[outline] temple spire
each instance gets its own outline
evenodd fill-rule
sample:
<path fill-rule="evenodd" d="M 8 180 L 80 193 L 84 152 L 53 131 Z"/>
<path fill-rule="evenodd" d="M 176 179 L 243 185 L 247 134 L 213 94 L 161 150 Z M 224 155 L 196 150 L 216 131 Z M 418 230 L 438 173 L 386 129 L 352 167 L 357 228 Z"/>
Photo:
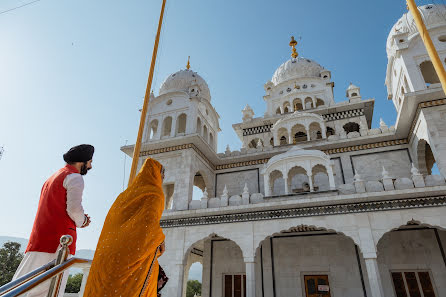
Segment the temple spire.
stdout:
<path fill-rule="evenodd" d="M 190 68 L 190 56 L 188 56 L 188 59 L 186 67 L 189 71 Z"/>
<path fill-rule="evenodd" d="M 292 55 L 291 53 L 292 58 L 297 58 L 298 56 L 298 54 L 295 47 L 297 45 L 297 41 L 295 41 L 294 36 L 291 36 L 291 40 L 289 44 L 292 48 Z"/>

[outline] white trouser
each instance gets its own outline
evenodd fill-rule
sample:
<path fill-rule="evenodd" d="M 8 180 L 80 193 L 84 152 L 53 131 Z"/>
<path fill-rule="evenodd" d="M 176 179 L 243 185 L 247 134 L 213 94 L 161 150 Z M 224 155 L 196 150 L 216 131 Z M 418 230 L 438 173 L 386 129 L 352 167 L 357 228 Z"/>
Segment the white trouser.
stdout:
<path fill-rule="evenodd" d="M 31 252 L 26 252 L 24 257 L 14 275 L 13 280 L 14 280 L 44 265 L 56 259 L 57 253 Z M 25 294 L 20 296 L 27 297 L 46 297 L 48 292 L 51 280 L 51 279 L 39 285 L 35 288 Z M 63 275 L 62 281 L 58 297 L 63 297 L 64 292 L 69 273 L 68 271 L 65 271 Z"/>

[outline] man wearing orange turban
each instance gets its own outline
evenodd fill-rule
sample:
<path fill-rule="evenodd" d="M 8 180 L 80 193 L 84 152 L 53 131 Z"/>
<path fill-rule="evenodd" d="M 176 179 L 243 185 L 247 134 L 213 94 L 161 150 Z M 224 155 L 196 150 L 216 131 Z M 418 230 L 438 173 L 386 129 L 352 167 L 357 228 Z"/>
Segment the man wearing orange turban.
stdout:
<path fill-rule="evenodd" d="M 164 208 L 164 197 L 162 188 L 163 168 L 159 162 L 149 158 L 145 162 L 135 179 L 124 192 L 119 195 L 109 211 L 102 230 L 92 264 L 83 297 L 143 297 L 156 297 L 158 280 L 159 266 L 157 259 L 164 251 L 164 235 L 160 225 L 160 221 Z"/>

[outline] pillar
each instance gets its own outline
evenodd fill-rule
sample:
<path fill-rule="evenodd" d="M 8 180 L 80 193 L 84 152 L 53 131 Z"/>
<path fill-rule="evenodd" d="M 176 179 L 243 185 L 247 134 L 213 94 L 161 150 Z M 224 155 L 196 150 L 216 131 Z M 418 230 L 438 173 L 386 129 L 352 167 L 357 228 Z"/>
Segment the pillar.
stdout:
<path fill-rule="evenodd" d="M 316 108 L 316 98 L 314 97 L 311 98 L 313 103 L 313 108 Z"/>
<path fill-rule="evenodd" d="M 288 180 L 287 176 L 283 176 L 285 189 L 285 195 L 288 195 L 289 193 L 289 189 Z"/>
<path fill-rule="evenodd" d="M 269 174 L 267 171 L 264 176 L 264 184 L 265 196 L 271 196 L 271 192 L 270 179 Z"/>
<path fill-rule="evenodd" d="M 288 102 L 290 103 L 290 109 L 289 107 L 290 111 L 290 112 L 294 112 L 294 104 L 293 106 L 292 102 Z"/>
<path fill-rule="evenodd" d="M 288 144 L 293 144 L 294 142 L 293 136 L 291 132 L 292 131 L 288 131 L 287 129 L 288 135 Z"/>
<path fill-rule="evenodd" d="M 177 119 L 177 115 L 175 114 L 173 115 L 172 116 L 172 123 L 170 136 L 173 137 L 175 137 L 177 128 L 176 125 Z"/>
<path fill-rule="evenodd" d="M 255 263 L 254 258 L 245 258 L 246 272 L 246 297 L 255 297 Z"/>
<path fill-rule="evenodd" d="M 307 139 L 307 141 L 310 141 L 311 139 L 310 131 L 309 128 L 306 127 Z"/>
<path fill-rule="evenodd" d="M 380 273 L 379 272 L 377 260 L 376 258 L 365 258 L 365 262 L 369 281 L 371 291 L 372 295 L 371 297 L 383 297 L 385 296 L 383 290 Z"/>
<path fill-rule="evenodd" d="M 330 188 L 331 190 L 335 190 L 336 188 L 334 179 L 332 166 L 328 165 L 326 168 L 329 180 Z"/>
<path fill-rule="evenodd" d="M 326 125 L 320 125 L 321 127 L 322 138 L 325 139 L 327 138 L 326 133 L 326 129 L 328 129 L 324 126 Z"/>
<path fill-rule="evenodd" d="M 78 292 L 78 296 L 83 296 L 85 289 L 85 288 L 89 274 L 90 270 L 90 266 L 88 267 L 84 267 L 82 270 L 83 274 L 82 281 L 79 293 Z"/>
<path fill-rule="evenodd" d="M 310 192 L 314 192 L 313 182 L 312 177 L 312 175 L 307 176 L 309 177 L 309 180 Z"/>

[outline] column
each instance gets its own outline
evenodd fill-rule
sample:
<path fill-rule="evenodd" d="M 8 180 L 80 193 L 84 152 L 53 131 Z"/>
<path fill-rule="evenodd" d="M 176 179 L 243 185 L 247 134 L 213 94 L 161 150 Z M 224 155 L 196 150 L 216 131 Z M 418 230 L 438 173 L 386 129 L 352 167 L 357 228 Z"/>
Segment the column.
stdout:
<path fill-rule="evenodd" d="M 287 176 L 283 176 L 285 189 L 285 195 L 288 195 L 289 193 L 289 189 L 288 180 Z"/>
<path fill-rule="evenodd" d="M 91 266 L 88 267 L 84 267 L 82 270 L 83 274 L 82 281 L 79 293 L 78 292 L 78 296 L 82 297 L 84 293 L 85 289 L 85 288 L 89 274 Z"/>
<path fill-rule="evenodd" d="M 170 136 L 173 137 L 175 137 L 177 128 L 176 126 L 178 125 L 176 125 L 177 119 L 177 115 L 175 114 L 173 115 L 172 116 L 172 123 Z"/>
<path fill-rule="evenodd" d="M 310 141 L 311 139 L 310 131 L 307 127 L 306 129 L 307 137 L 307 141 Z"/>
<path fill-rule="evenodd" d="M 311 98 L 313 103 L 313 108 L 316 108 L 316 98 L 314 97 Z"/>
<path fill-rule="evenodd" d="M 369 281 L 372 297 L 383 297 L 385 296 L 383 291 L 381 279 L 376 258 L 365 258 L 365 262 Z"/>
<path fill-rule="evenodd" d="M 314 192 L 313 182 L 312 177 L 312 175 L 307 176 L 309 177 L 309 180 L 310 192 Z"/>
<path fill-rule="evenodd" d="M 329 180 L 330 188 L 331 190 L 335 190 L 336 188 L 333 174 L 333 170 L 331 165 L 328 165 L 326 168 Z"/>
<path fill-rule="evenodd" d="M 322 124 L 320 125 L 321 127 L 322 138 L 324 139 L 327 138 L 326 133 L 326 131 L 327 129 L 325 125 Z"/>
<path fill-rule="evenodd" d="M 246 272 L 246 297 L 255 297 L 255 263 L 254 258 L 245 258 Z"/>
<path fill-rule="evenodd" d="M 294 106 L 291 101 L 290 103 L 289 101 L 290 105 L 290 112 L 294 112 L 295 110 L 294 111 Z"/>
<path fill-rule="evenodd" d="M 293 144 L 294 142 L 293 136 L 291 132 L 292 131 L 288 131 L 288 144 Z"/>
<path fill-rule="evenodd" d="M 266 172 L 264 176 L 264 184 L 265 196 L 271 196 L 271 191 L 270 182 L 269 173 Z"/>

